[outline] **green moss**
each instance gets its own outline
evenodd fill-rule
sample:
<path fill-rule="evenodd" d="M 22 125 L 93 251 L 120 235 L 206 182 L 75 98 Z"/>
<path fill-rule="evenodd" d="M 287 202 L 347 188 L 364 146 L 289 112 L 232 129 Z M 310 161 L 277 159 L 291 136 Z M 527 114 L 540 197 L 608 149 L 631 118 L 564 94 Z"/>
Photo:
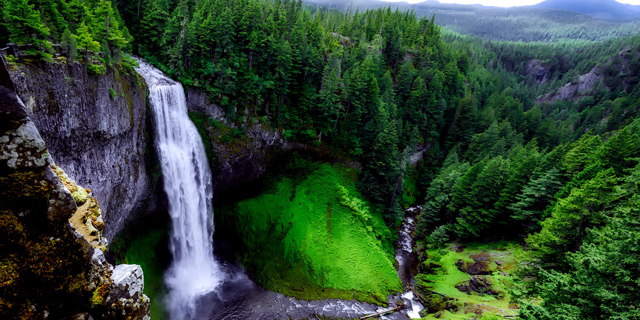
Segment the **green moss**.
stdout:
<path fill-rule="evenodd" d="M 75 201 L 77 205 L 80 205 L 85 203 L 88 197 L 88 194 L 85 189 L 77 187 L 76 187 L 74 191 L 71 194 Z"/>
<path fill-rule="evenodd" d="M 254 274 L 261 285 L 268 289 L 304 299 L 336 298 L 353 299 L 384 304 L 388 293 L 401 289 L 401 283 L 393 266 L 392 234 L 384 223 L 381 212 L 373 212 L 355 188 L 355 182 L 339 171 L 345 169 L 321 163 L 309 175 L 281 177 L 265 192 L 257 197 L 239 202 L 233 207 L 215 211 L 229 219 L 236 219 L 236 228 L 247 248 L 243 258 L 245 266 Z"/>
<path fill-rule="evenodd" d="M 109 89 L 109 93 L 112 99 L 113 99 L 117 98 L 118 94 L 116 93 L 114 89 L 110 88 Z"/>
<path fill-rule="evenodd" d="M 473 243 L 469 244 L 460 252 L 448 249 L 431 249 L 424 252 L 428 257 L 422 264 L 421 269 L 426 271 L 416 276 L 416 288 L 430 297 L 430 293 L 424 289 L 432 290 L 454 299 L 452 303 L 459 308 L 457 313 L 445 312 L 440 319 L 454 319 L 467 318 L 466 313 L 486 311 L 495 313 L 499 311 L 513 315 L 518 311 L 511 309 L 513 305 L 511 301 L 510 288 L 515 280 L 510 274 L 514 261 L 513 251 L 518 250 L 518 245 L 514 243 L 501 242 L 496 244 L 481 244 Z M 500 294 L 499 298 L 491 295 L 467 294 L 458 290 L 455 286 L 464 283 L 470 279 L 470 275 L 459 270 L 455 264 L 458 260 L 462 260 L 466 263 L 474 263 L 473 256 L 480 254 L 491 258 L 488 265 L 493 274 L 485 276 L 493 285 L 492 289 Z M 438 302 L 439 296 L 433 295 L 434 305 L 445 305 Z M 500 266 L 494 262 L 500 260 Z"/>

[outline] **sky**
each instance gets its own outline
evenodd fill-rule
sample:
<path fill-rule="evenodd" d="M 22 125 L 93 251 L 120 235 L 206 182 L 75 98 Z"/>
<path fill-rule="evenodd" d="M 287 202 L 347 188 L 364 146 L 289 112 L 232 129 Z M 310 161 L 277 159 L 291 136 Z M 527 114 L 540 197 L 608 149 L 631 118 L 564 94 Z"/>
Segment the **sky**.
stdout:
<path fill-rule="evenodd" d="M 542 2 L 542 0 L 439 0 L 439 2 L 444 3 L 472 4 L 481 4 L 487 6 L 510 7 L 514 6 L 518 6 L 533 5 Z M 635 5 L 640 5 L 640 0 L 615 0 L 621 3 L 625 3 Z M 386 1 L 403 1 L 413 3 L 423 2 L 425 0 L 383 0 Z"/>

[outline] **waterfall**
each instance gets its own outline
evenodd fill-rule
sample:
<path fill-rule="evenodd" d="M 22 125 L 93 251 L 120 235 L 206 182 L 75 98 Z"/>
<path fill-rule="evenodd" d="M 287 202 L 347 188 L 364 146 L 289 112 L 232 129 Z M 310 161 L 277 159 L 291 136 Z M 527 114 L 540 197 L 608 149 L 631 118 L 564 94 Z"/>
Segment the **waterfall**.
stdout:
<path fill-rule="evenodd" d="M 196 299 L 220 285 L 224 276 L 218 263 L 214 260 L 212 238 L 214 228 L 213 219 L 211 175 L 203 143 L 195 126 L 188 117 L 184 90 L 180 83 L 174 81 L 147 63 L 139 61 L 140 66 L 136 68 L 137 72 L 144 77 L 149 87 L 149 96 L 155 128 L 155 145 L 160 160 L 164 183 L 164 188 L 169 201 L 168 207 L 172 222 L 172 228 L 170 236 L 170 250 L 173 256 L 172 264 L 165 274 L 165 282 L 169 290 L 167 299 L 170 315 L 172 320 L 194 319 Z"/>

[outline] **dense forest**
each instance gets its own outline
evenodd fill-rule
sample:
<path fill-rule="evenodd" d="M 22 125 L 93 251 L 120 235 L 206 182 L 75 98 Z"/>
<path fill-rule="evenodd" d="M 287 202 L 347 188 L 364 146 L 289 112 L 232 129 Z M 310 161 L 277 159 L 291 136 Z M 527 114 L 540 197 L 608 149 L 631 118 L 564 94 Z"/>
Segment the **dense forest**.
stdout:
<path fill-rule="evenodd" d="M 435 16 L 435 23 L 460 34 L 470 35 L 499 41 L 530 42 L 551 42 L 571 40 L 594 41 L 613 39 L 619 37 L 635 35 L 640 24 L 636 19 L 605 21 L 580 13 L 589 6 L 582 2 L 574 3 L 564 0 L 559 4 L 551 2 L 549 7 L 541 7 L 545 2 L 535 6 L 515 7 L 509 8 L 485 7 L 478 5 L 463 5 L 432 2 L 427 1 L 419 3 L 411 4 L 404 2 L 366 1 L 360 0 L 352 1 L 314 0 L 309 3 L 344 11 L 353 11 L 357 7 L 361 8 L 374 9 L 390 7 L 404 11 L 412 11 L 419 17 L 425 16 L 429 18 Z M 598 0 L 596 7 L 609 9 L 613 7 Z"/>
<path fill-rule="evenodd" d="M 246 124 L 260 122 L 280 131 L 287 140 L 331 149 L 361 164 L 357 188 L 384 214 L 387 228 L 399 227 L 407 206 L 402 196 L 410 179 L 418 181 L 413 192 L 424 205 L 418 217 L 418 237 L 421 247 L 441 247 L 453 240 L 494 242 L 503 239 L 520 242 L 525 249 L 519 261 L 516 295 L 522 299 L 520 317 L 526 319 L 629 319 L 640 316 L 637 308 L 639 264 L 640 146 L 640 35 L 597 42 L 567 40 L 548 44 L 499 42 L 458 35 L 440 28 L 431 18 L 389 8 L 337 11 L 289 0 L 147 0 L 110 2 L 105 0 L 11 0 L 2 2 L 4 22 L 0 40 L 32 45 L 33 54 L 51 60 L 51 44 L 60 44 L 68 59 L 75 59 L 77 51 L 90 68 L 105 68 L 120 63 L 131 64 L 128 52 L 142 57 L 186 85 L 201 88 L 226 111 L 227 120 L 241 130 Z M 564 99 L 545 98 L 568 85 L 583 83 L 585 73 L 595 80 L 583 90 Z M 630 33 L 607 30 L 603 36 L 586 31 L 594 41 Z M 419 151 L 424 157 L 412 168 L 411 157 Z M 527 297 L 540 297 L 543 303 L 529 303 Z M 546 69 L 543 78 L 531 70 Z"/>

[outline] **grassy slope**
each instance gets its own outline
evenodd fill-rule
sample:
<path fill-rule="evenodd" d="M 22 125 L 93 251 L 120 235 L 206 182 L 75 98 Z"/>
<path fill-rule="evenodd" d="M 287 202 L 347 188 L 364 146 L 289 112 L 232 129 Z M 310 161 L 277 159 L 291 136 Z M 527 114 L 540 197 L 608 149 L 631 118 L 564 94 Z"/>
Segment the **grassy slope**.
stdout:
<path fill-rule="evenodd" d="M 471 244 L 462 251 L 430 249 L 426 251 L 429 257 L 423 264 L 428 265 L 437 265 L 441 267 L 431 268 L 431 272 L 427 274 L 419 274 L 416 278 L 416 285 L 419 289 L 421 286 L 446 295 L 455 299 L 454 303 L 458 308 L 458 312 L 454 313 L 447 311 L 442 312 L 440 319 L 465 319 L 478 313 L 485 312 L 491 314 L 501 313 L 511 315 L 517 315 L 517 310 L 513 309 L 513 304 L 510 300 L 509 288 L 513 281 L 510 273 L 515 263 L 512 252 L 520 248 L 515 244 L 505 242 L 496 244 Z M 490 257 L 489 270 L 493 272 L 492 275 L 485 276 L 493 283 L 493 289 L 504 298 L 498 299 L 492 295 L 467 294 L 456 289 L 455 285 L 468 281 L 472 276 L 459 270 L 455 264 L 460 259 L 466 262 L 473 263 L 471 256 L 477 254 L 485 254 Z M 426 319 L 435 319 L 434 314 L 430 314 Z M 499 267 L 495 262 L 496 260 L 503 262 Z"/>
<path fill-rule="evenodd" d="M 372 212 L 355 188 L 355 182 L 347 177 L 349 170 L 326 164 L 322 164 L 305 177 L 282 177 L 269 190 L 254 198 L 238 202 L 231 212 L 236 220 L 236 227 L 248 250 L 244 255 L 244 264 L 256 277 L 259 283 L 268 289 L 305 299 L 336 298 L 362 300 L 372 302 L 385 303 L 388 292 L 400 289 L 401 284 L 393 265 L 392 233 L 385 225 L 380 213 Z"/>

